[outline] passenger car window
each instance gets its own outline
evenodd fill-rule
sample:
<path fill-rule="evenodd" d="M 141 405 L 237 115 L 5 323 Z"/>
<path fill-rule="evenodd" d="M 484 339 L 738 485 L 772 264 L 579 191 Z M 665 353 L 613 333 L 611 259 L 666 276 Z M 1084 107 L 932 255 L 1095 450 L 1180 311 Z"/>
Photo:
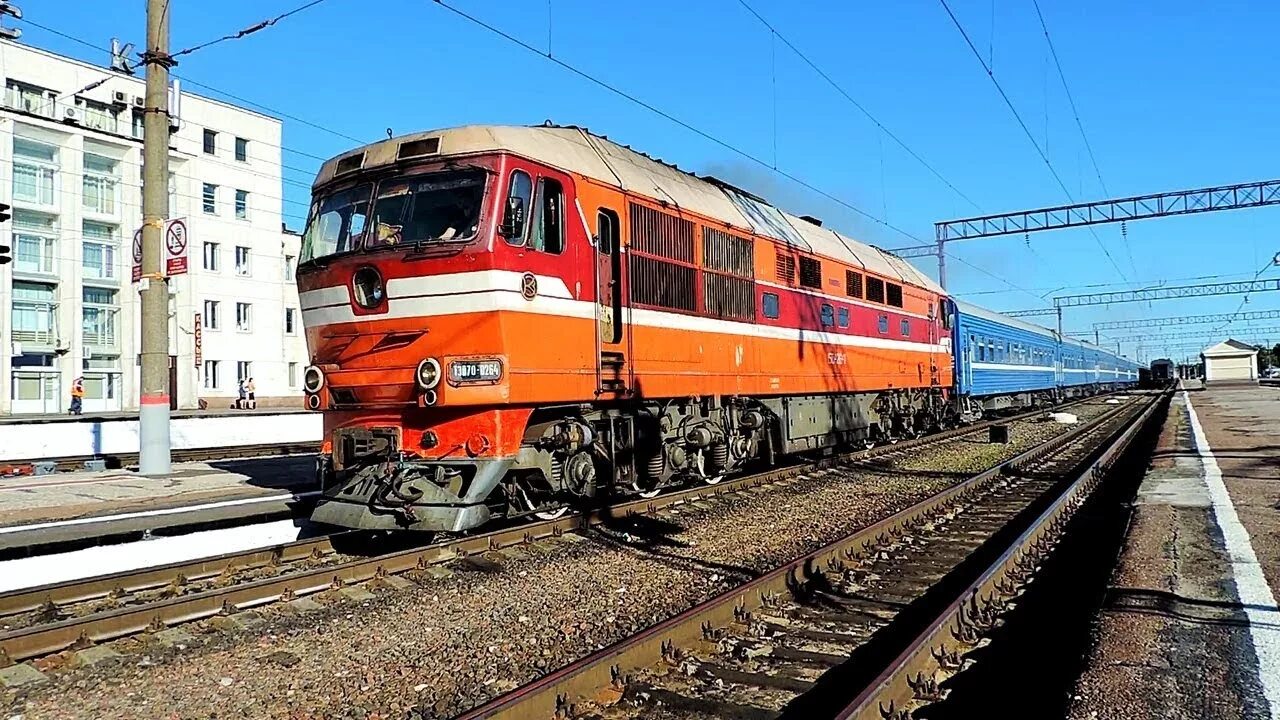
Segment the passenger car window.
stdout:
<path fill-rule="evenodd" d="M 900 332 L 903 337 L 908 337 L 910 334 L 910 324 L 908 320 L 904 319 L 900 321 Z"/>
<path fill-rule="evenodd" d="M 888 334 L 889 330 L 889 320 L 887 315 L 880 315 L 878 318 L 878 331 L 882 334 Z"/>
<path fill-rule="evenodd" d="M 840 328 L 848 328 L 850 325 L 850 312 L 848 308 L 842 308 L 844 307 L 838 309 L 838 323 Z"/>
<path fill-rule="evenodd" d="M 560 183 L 550 178 L 541 178 L 538 183 L 539 187 L 537 211 L 534 221 L 530 245 L 532 249 L 558 255 L 564 250 L 563 195 Z"/>
<path fill-rule="evenodd" d="M 822 304 L 820 311 L 821 323 L 822 327 L 827 327 L 834 326 L 835 322 L 834 310 L 832 306 L 828 304 Z"/>
<path fill-rule="evenodd" d="M 779 298 L 777 294 L 767 292 L 762 294 L 762 313 L 766 318 L 775 319 L 779 318 L 780 314 L 779 302 Z"/>

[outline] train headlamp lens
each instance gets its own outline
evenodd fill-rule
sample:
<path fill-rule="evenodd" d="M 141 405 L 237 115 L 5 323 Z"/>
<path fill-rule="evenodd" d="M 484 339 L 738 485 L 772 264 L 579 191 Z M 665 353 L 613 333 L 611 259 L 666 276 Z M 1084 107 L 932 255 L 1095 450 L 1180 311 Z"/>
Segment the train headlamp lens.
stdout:
<path fill-rule="evenodd" d="M 429 390 L 433 388 L 439 383 L 441 376 L 441 368 L 439 362 L 433 358 L 428 358 L 423 360 L 418 364 L 415 375 L 416 382 L 421 389 L 425 390 Z"/>
<path fill-rule="evenodd" d="M 304 372 L 303 384 L 304 390 L 310 393 L 316 393 L 324 386 L 324 374 L 317 366 L 308 366 Z"/>

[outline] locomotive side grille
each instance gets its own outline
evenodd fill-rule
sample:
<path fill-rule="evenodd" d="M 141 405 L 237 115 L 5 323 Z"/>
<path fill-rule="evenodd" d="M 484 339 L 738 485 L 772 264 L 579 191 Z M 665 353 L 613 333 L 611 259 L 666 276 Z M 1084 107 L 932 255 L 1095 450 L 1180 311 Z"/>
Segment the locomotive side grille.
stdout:
<path fill-rule="evenodd" d="M 862 274 L 850 270 L 846 270 L 845 292 L 847 296 L 857 298 L 863 297 L 863 278 Z"/>
<path fill-rule="evenodd" d="M 707 313 L 718 318 L 745 321 L 755 321 L 754 284 L 753 280 L 708 272 L 703 274 L 703 295 Z"/>
<path fill-rule="evenodd" d="M 752 239 L 743 238 L 713 228 L 703 227 L 703 266 L 708 269 L 750 278 L 754 276 L 754 244 Z"/>
<path fill-rule="evenodd" d="M 694 224 L 690 221 L 634 203 L 630 203 L 630 246 L 632 250 L 648 255 L 670 259 L 685 263 L 694 263 Z"/>
<path fill-rule="evenodd" d="M 884 281 L 877 278 L 866 277 L 866 299 L 873 302 L 882 303 L 885 301 L 885 285 Z"/>
<path fill-rule="evenodd" d="M 692 312 L 697 310 L 696 296 L 696 269 L 634 254 L 628 259 L 630 298 L 633 303 Z"/>
<path fill-rule="evenodd" d="M 800 257 L 800 285 L 809 288 L 820 289 L 822 285 L 821 264 L 819 260 L 812 258 Z"/>
<path fill-rule="evenodd" d="M 788 254 L 782 252 L 778 252 L 776 260 L 776 273 L 778 281 L 787 284 L 793 284 L 795 280 L 795 275 L 796 269 L 794 257 Z"/>
<path fill-rule="evenodd" d="M 897 307 L 903 307 L 903 293 L 901 285 L 893 283 L 887 283 L 886 290 L 887 304 Z"/>

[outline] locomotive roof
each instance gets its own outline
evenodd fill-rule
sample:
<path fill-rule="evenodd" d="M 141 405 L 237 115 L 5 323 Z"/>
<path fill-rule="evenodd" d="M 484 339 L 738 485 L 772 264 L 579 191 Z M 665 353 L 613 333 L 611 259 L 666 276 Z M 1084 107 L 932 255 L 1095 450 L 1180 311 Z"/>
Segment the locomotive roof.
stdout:
<path fill-rule="evenodd" d="M 314 185 L 326 184 L 336 176 L 340 161 L 345 171 L 393 165 L 402 159 L 401 145 L 439 138 L 435 151 L 414 156 L 441 155 L 453 156 L 506 151 L 642 195 L 658 202 L 724 222 L 727 226 L 778 240 L 807 251 L 861 267 L 873 273 L 942 294 L 944 290 L 922 272 L 903 259 L 884 250 L 853 239 L 776 208 L 761 198 L 712 178 L 701 178 L 581 128 L 570 126 L 514 126 L 476 125 L 414 133 L 373 143 L 328 160 L 321 167 Z"/>

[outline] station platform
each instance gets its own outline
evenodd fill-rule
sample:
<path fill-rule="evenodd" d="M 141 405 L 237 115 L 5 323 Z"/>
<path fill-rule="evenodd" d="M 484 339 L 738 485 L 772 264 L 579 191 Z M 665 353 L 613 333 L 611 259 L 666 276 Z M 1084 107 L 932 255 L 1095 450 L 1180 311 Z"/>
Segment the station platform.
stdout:
<path fill-rule="evenodd" d="M 1280 542 L 1280 387 L 1198 385 L 1175 395 L 1152 462 L 1140 486 L 1126 540 L 1095 627 L 1095 644 L 1074 694 L 1071 718 L 1277 718 L 1280 708 Z"/>
<path fill-rule="evenodd" d="M 127 470 L 58 473 L 53 475 L 0 478 L 0 551 L 122 534 L 162 530 L 177 526 L 286 515 L 317 494 L 314 472 L 314 456 L 296 455 L 175 464 L 170 476 L 149 479 Z"/>
<path fill-rule="evenodd" d="M 13 416 L 0 419 L 0 464 L 85 457 L 107 457 L 137 453 L 139 448 L 138 417 L 135 412 L 86 416 Z M 322 414 L 303 410 L 259 409 L 255 410 L 182 411 L 171 414 L 170 426 L 171 446 L 174 450 L 191 450 L 248 446 L 320 443 L 323 423 Z"/>

